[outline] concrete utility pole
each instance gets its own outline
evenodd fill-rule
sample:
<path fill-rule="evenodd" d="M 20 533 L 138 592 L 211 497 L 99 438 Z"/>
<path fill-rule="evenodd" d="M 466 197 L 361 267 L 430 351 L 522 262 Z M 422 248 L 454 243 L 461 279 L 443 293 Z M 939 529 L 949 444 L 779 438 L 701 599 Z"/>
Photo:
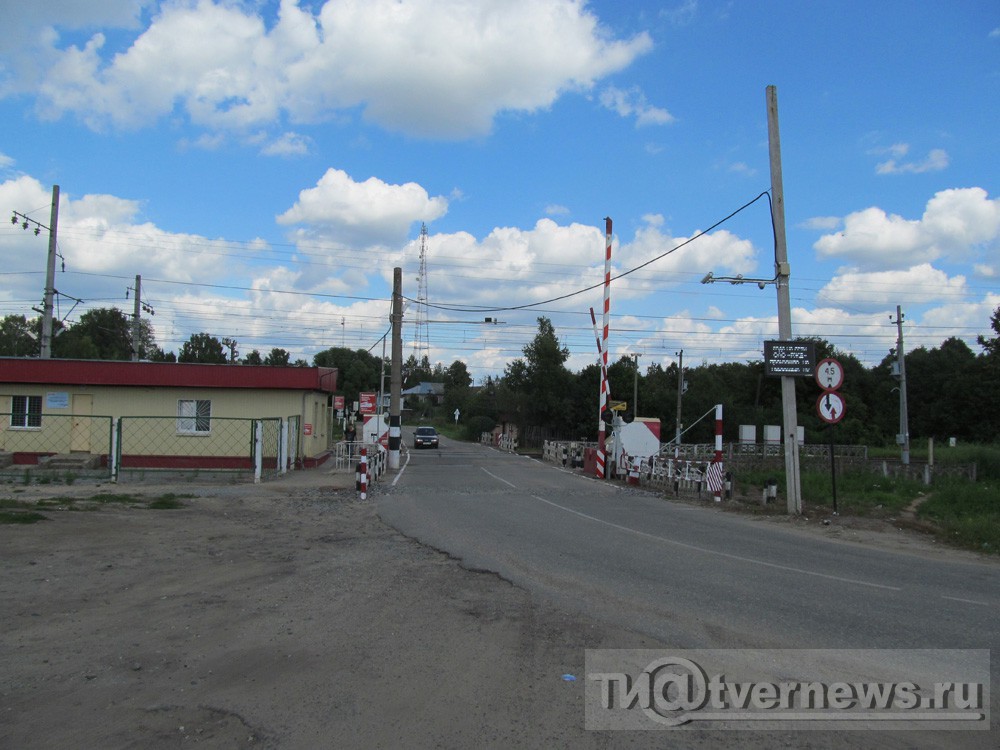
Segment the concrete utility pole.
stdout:
<path fill-rule="evenodd" d="M 771 181 L 772 213 L 775 237 L 775 280 L 777 291 L 779 339 L 783 341 L 792 341 L 790 298 L 790 268 L 787 257 L 778 111 L 776 87 L 772 85 L 766 88 L 766 93 Z M 795 384 L 794 377 L 782 376 L 781 381 L 786 479 L 787 509 L 789 514 L 801 514 L 802 510 Z"/>
<path fill-rule="evenodd" d="M 139 337 L 140 339 L 141 301 L 141 275 L 136 275 L 134 293 L 135 294 L 132 327 L 132 361 L 139 361 L 140 356 Z"/>
<path fill-rule="evenodd" d="M 402 351 L 402 268 L 394 267 L 391 320 L 392 337 L 391 346 L 389 436 L 388 469 L 398 470 L 400 464 L 401 420 Z"/>
<path fill-rule="evenodd" d="M 40 358 L 45 359 L 51 358 L 53 331 L 54 299 L 55 290 L 54 285 L 55 264 L 57 253 L 57 233 L 59 198 L 60 189 L 58 185 L 54 185 L 52 192 L 52 201 L 49 230 L 49 241 L 43 307 L 43 316 L 41 330 Z"/>
<path fill-rule="evenodd" d="M 681 419 L 683 388 L 683 349 L 678 354 L 678 372 L 677 395 L 676 424 L 675 422 L 675 447 L 674 452 L 675 458 L 679 457 L 679 447 L 681 440 L 682 423 Z"/>
<path fill-rule="evenodd" d="M 639 372 L 638 365 L 638 359 L 643 353 L 634 353 L 630 355 L 634 360 L 634 382 L 633 397 L 632 412 L 634 416 L 638 417 L 638 376 Z"/>
<path fill-rule="evenodd" d="M 903 324 L 904 316 L 901 310 L 901 306 L 897 305 L 896 313 L 897 337 L 897 362 L 899 385 L 899 408 L 900 412 L 899 423 L 899 433 L 897 437 L 897 442 L 901 447 L 901 460 L 903 465 L 910 465 L 910 440 L 908 426 L 908 413 L 903 330 Z"/>

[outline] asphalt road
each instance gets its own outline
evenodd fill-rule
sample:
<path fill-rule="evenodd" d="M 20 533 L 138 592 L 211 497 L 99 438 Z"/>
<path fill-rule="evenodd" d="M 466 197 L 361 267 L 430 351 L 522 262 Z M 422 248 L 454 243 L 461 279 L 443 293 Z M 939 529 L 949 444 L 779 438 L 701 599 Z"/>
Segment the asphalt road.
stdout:
<path fill-rule="evenodd" d="M 682 649 L 1000 649 L 1000 565 L 959 559 L 933 558 L 836 542 L 717 510 L 666 501 L 654 494 L 595 481 L 528 458 L 443 439 L 441 449 L 412 451 L 412 439 L 404 432 L 409 449 L 399 475 L 378 501 L 381 518 L 405 534 L 463 560 L 465 566 L 493 572 L 568 609 L 622 626 Z M 991 682 L 1000 686 L 995 660 Z M 996 714 L 996 690 L 991 703 Z"/>

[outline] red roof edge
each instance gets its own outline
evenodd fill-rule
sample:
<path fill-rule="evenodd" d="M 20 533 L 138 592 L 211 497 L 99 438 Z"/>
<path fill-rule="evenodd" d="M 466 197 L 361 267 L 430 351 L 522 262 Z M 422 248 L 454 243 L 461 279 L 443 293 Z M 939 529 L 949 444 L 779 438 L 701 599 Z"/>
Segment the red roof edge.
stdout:
<path fill-rule="evenodd" d="M 337 390 L 338 372 L 336 368 L 259 366 L 226 364 L 218 365 L 183 363 L 133 362 L 90 360 L 44 359 L 0 357 L 0 383 L 97 386 L 192 387 L 246 389 L 304 390 L 332 393 Z"/>

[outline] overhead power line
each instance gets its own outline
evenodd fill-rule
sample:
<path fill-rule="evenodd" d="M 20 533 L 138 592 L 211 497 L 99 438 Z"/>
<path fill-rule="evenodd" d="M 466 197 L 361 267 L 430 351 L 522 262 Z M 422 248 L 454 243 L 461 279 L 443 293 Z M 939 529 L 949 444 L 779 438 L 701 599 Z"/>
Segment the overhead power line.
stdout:
<path fill-rule="evenodd" d="M 571 298 L 604 286 L 605 280 L 570 293 L 535 302 L 518 305 L 490 307 L 486 306 L 473 306 L 463 307 L 452 305 L 427 303 L 428 307 L 455 312 L 498 312 L 522 310 Z M 704 230 L 697 231 L 694 235 L 655 257 L 615 276 L 611 277 L 610 281 L 619 280 L 648 266 L 677 251 L 717 228 L 761 199 L 766 196 L 770 202 L 769 191 L 763 191 L 754 198 Z M 416 301 L 403 297 L 412 303 Z"/>

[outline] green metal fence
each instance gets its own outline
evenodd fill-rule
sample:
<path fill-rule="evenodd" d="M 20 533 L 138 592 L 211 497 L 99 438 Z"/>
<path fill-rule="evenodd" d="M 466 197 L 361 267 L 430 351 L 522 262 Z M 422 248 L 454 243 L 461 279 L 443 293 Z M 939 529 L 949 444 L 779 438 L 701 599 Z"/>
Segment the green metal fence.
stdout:
<path fill-rule="evenodd" d="M 301 466 L 300 417 L 255 419 L 214 417 L 195 414 L 180 417 L 146 416 L 121 417 L 116 421 L 110 416 L 76 415 L 9 412 L 0 414 L 0 481 L 38 480 L 43 481 L 64 476 L 82 477 L 141 478 L 162 474 L 171 478 L 197 475 L 204 478 L 217 476 L 237 481 L 274 478 L 290 468 Z"/>
<path fill-rule="evenodd" d="M 286 419 L 287 429 L 287 442 L 286 459 L 288 468 L 300 468 L 302 464 L 301 445 L 300 441 L 301 427 L 301 415 L 291 415 Z"/>
<path fill-rule="evenodd" d="M 140 472 L 152 472 L 242 474 L 254 479 L 274 476 L 282 471 L 282 422 L 280 418 L 258 419 L 211 417 L 181 417 L 135 416 L 120 418 L 118 424 L 116 465 L 119 476 Z"/>
<path fill-rule="evenodd" d="M 112 416 L 52 414 L 7 412 L 0 414 L 0 475 L 22 474 L 26 472 L 74 472 L 77 476 L 108 474 L 114 434 Z"/>

